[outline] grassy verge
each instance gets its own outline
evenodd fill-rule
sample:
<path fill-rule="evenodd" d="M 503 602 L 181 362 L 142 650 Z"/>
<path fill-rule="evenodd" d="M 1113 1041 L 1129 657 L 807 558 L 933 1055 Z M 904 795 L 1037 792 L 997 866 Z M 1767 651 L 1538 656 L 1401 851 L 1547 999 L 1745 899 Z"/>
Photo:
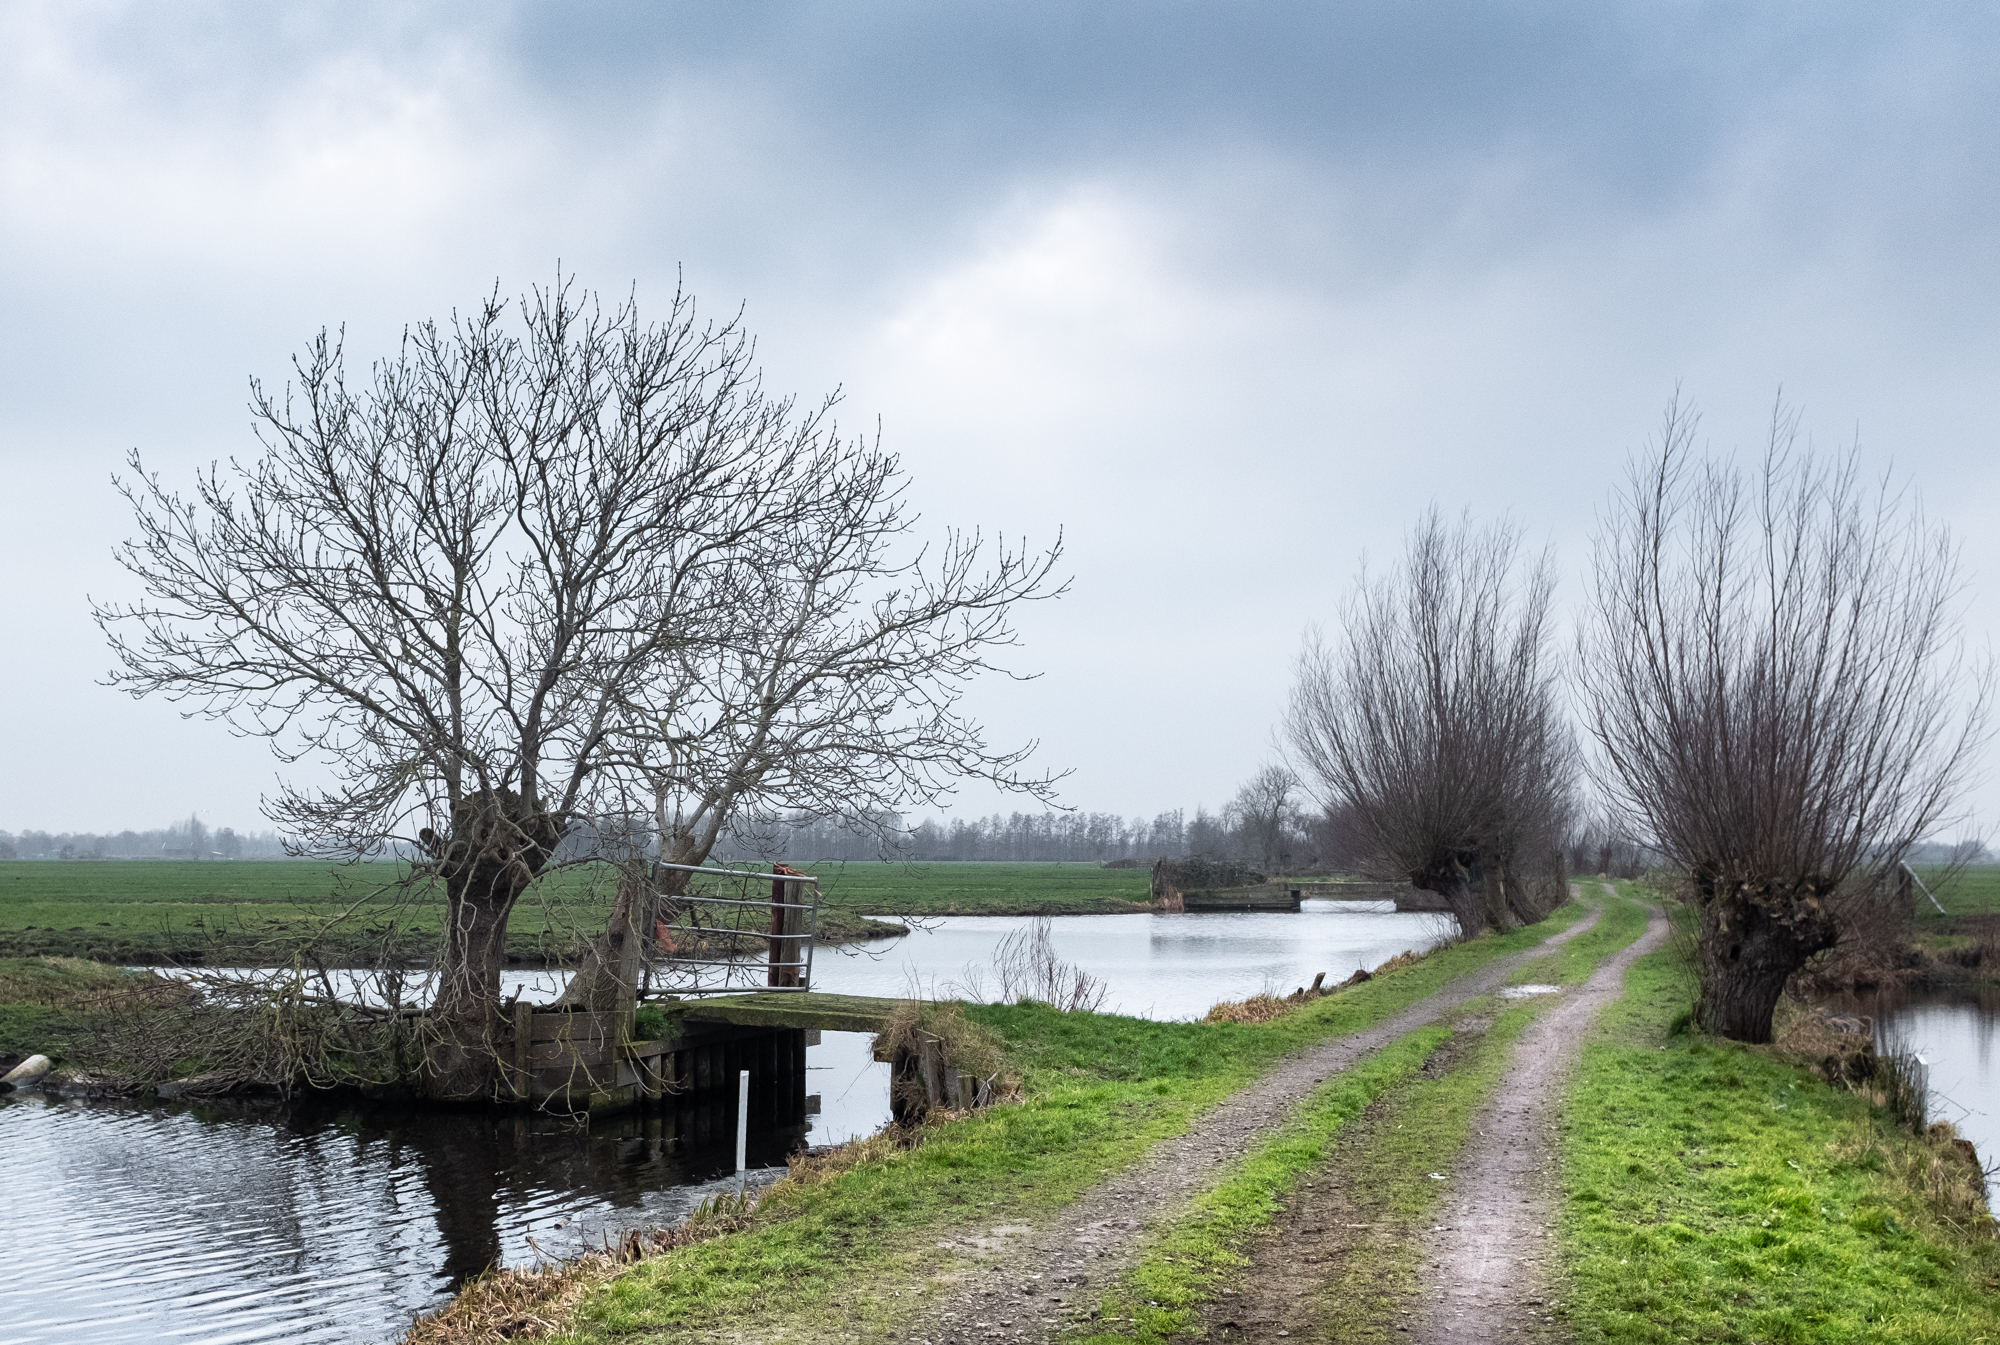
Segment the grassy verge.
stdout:
<path fill-rule="evenodd" d="M 1688 983 L 1670 948 L 1635 963 L 1623 998 L 1606 1013 L 1582 1058 L 1564 1142 L 1566 1200 L 1560 1228 L 1570 1280 L 1563 1312 L 1579 1341 L 2000 1342 L 2000 1248 L 1987 1227 L 1955 1226 L 1923 1189 L 1954 1156 L 1896 1129 L 1880 1111 L 1763 1050 L 1672 1033 L 1688 1002 Z"/>
<path fill-rule="evenodd" d="M 758 1330 L 773 1319 L 813 1323 L 823 1335 L 883 1328 L 920 1305 L 924 1287 L 952 1258 L 939 1241 L 1060 1207 L 1112 1172 L 1125 1168 L 1166 1137 L 1183 1133 L 1195 1116 L 1297 1048 L 1373 1024 L 1496 957 L 1526 948 L 1579 917 L 1581 909 L 1570 905 L 1539 927 L 1461 945 L 1266 1024 L 1161 1023 L 1109 1015 L 1065 1014 L 1037 1005 L 968 1007 L 966 1014 L 1000 1036 L 1023 1080 L 1024 1102 L 945 1124 L 918 1149 L 871 1156 L 822 1182 L 774 1191 L 743 1233 L 666 1252 L 601 1283 L 579 1297 L 568 1323 L 572 1339 L 597 1341 L 646 1332 L 728 1326 L 734 1331 Z"/>
<path fill-rule="evenodd" d="M 1379 1329 L 1385 1340 L 1391 1328 L 1380 1312 L 1380 1295 L 1367 1287 L 1409 1278 L 1414 1250 L 1408 1235 L 1434 1206 L 1442 1190 L 1427 1174 L 1451 1162 L 1464 1142 L 1473 1113 L 1501 1075 L 1516 1039 L 1548 1001 L 1528 1000 L 1510 1004 L 1483 1031 L 1475 1029 L 1466 1060 L 1433 1080 L 1411 1078 L 1453 1030 L 1439 1026 L 1412 1033 L 1308 1096 L 1285 1128 L 1245 1157 L 1233 1173 L 1194 1201 L 1186 1216 L 1154 1237 L 1135 1268 L 1105 1300 L 1100 1315 L 1106 1329 L 1088 1341 L 1162 1341 L 1194 1327 L 1198 1310 L 1233 1271 L 1249 1263 L 1248 1247 L 1266 1230 L 1303 1177 L 1326 1161 L 1333 1137 L 1380 1097 L 1388 1114 L 1343 1180 L 1355 1191 L 1350 1198 L 1379 1210 L 1400 1232 L 1377 1230 L 1377 1254 L 1358 1268 L 1368 1279 L 1329 1297 L 1329 1319 L 1342 1340 Z M 1634 901 L 1610 900 L 1595 927 L 1518 971 L 1512 981 L 1575 984 L 1587 978 L 1601 960 L 1632 942 L 1644 929 L 1648 913 Z M 1465 1006 L 1461 1021 L 1493 1006 L 1483 998 Z"/>

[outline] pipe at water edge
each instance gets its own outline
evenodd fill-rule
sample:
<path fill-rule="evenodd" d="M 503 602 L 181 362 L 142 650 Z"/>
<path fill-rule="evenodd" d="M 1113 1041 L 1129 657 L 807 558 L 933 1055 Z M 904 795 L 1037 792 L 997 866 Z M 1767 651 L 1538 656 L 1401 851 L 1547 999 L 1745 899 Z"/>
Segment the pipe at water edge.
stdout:
<path fill-rule="evenodd" d="M 750 1081 L 750 1071 L 744 1070 L 739 1073 L 739 1098 L 736 1146 L 736 1166 L 739 1177 L 739 1196 L 747 1190 L 747 1128 Z"/>

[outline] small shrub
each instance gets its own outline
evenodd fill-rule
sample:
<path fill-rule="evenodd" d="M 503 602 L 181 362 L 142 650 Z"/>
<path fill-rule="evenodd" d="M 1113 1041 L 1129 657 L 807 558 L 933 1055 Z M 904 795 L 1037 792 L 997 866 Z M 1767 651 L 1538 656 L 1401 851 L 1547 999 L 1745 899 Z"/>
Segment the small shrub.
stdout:
<path fill-rule="evenodd" d="M 673 1017 L 658 1005 L 646 1004 L 639 1007 L 635 1013 L 632 1034 L 634 1039 L 640 1041 L 658 1040 L 669 1035 L 673 1026 Z"/>

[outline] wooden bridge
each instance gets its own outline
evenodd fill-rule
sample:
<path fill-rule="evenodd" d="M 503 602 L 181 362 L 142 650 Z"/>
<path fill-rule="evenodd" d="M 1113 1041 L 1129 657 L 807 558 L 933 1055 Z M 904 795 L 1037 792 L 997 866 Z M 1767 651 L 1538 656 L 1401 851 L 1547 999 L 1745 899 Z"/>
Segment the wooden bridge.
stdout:
<path fill-rule="evenodd" d="M 1414 888 L 1408 883 L 1347 881 L 1339 882 L 1305 882 L 1281 879 L 1250 886 L 1185 890 L 1171 888 L 1164 908 L 1171 913 L 1224 912 L 1234 911 L 1299 912 L 1303 900 L 1393 901 L 1397 911 L 1440 912 L 1448 909 L 1436 894 Z"/>

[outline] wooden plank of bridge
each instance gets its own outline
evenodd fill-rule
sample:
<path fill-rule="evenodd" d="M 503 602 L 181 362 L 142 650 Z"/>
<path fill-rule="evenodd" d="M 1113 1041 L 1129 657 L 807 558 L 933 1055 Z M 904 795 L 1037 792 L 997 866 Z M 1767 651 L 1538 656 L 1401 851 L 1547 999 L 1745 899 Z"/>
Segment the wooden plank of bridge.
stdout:
<path fill-rule="evenodd" d="M 661 1006 L 692 1021 L 720 1022 L 753 1027 L 776 1027 L 873 1032 L 881 1030 L 897 1003 L 894 999 L 843 995 L 819 992 L 790 993 L 765 993 L 682 1000 Z"/>

